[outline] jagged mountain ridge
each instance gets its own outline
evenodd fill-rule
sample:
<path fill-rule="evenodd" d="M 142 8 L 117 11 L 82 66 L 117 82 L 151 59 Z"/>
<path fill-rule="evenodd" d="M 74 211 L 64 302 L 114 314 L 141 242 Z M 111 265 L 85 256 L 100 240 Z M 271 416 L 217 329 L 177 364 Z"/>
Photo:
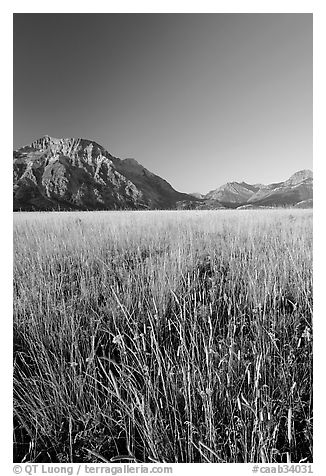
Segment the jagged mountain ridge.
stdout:
<path fill-rule="evenodd" d="M 263 207 L 297 206 L 302 208 L 306 207 L 308 208 L 312 207 L 313 191 L 313 174 L 311 170 L 302 170 L 297 172 L 284 182 L 274 183 L 268 185 L 258 184 L 251 185 L 244 182 L 229 182 L 211 191 L 202 198 L 205 205 L 201 202 L 200 207 L 212 208 L 212 203 L 217 201 L 223 206 L 227 208 L 239 208 L 243 209 Z M 198 204 L 194 204 L 194 208 L 198 208 Z"/>
<path fill-rule="evenodd" d="M 291 206 L 303 201 L 312 200 L 313 196 L 313 173 L 309 170 L 302 170 L 292 175 L 289 179 L 283 182 L 270 184 L 262 187 L 254 194 L 249 198 L 248 203 L 254 204 L 258 204 L 262 206 L 273 206 L 286 205 Z"/>
<path fill-rule="evenodd" d="M 94 141 L 73 138 L 57 139 L 49 136 L 45 136 L 14 152 L 14 210 L 92 210 L 145 209 L 201 209 L 246 208 L 293 206 L 300 208 L 312 208 L 313 188 L 313 176 L 311 170 L 302 170 L 292 175 L 287 181 L 267 185 L 257 184 L 252 185 L 245 182 L 230 182 L 204 195 L 196 193 L 187 194 L 176 191 L 167 181 L 149 171 L 134 159 L 121 159 L 113 156 L 103 147 Z"/>
<path fill-rule="evenodd" d="M 93 141 L 73 138 L 61 139 L 44 136 L 31 144 L 14 151 L 14 210 L 52 210 L 56 209 L 67 210 L 140 209 L 175 208 L 177 202 L 181 200 L 194 200 L 194 197 L 176 191 L 168 182 L 147 170 L 134 159 L 120 159 L 111 155 L 106 149 Z"/>
<path fill-rule="evenodd" d="M 246 202 L 253 194 L 259 190 L 259 188 L 244 182 L 239 183 L 237 182 L 230 182 L 226 184 L 219 187 L 218 189 L 210 191 L 204 198 L 210 200 L 217 200 L 222 203 L 229 203 L 240 204 Z"/>

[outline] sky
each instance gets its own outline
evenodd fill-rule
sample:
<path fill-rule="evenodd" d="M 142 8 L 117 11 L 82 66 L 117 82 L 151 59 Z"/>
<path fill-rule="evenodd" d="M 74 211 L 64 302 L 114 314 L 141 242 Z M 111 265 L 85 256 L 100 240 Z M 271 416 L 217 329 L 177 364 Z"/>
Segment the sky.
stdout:
<path fill-rule="evenodd" d="M 205 193 L 229 181 L 245 181 L 249 183 L 269 183 L 284 180 L 298 170 L 312 167 L 312 14 L 260 14 L 14 14 L 14 150 L 47 134 L 53 137 L 78 137 L 94 140 L 106 148 L 112 155 L 122 158 L 134 158 L 151 171 L 166 179 L 179 191 Z"/>

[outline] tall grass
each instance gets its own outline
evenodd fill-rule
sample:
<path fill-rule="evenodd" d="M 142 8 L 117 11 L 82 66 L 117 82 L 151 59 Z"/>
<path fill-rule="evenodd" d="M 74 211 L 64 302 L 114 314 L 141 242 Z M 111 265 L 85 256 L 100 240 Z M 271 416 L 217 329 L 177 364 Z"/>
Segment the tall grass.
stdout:
<path fill-rule="evenodd" d="M 114 461 L 171 462 L 312 462 L 312 213 L 304 210 L 260 211 L 124 212 L 15 214 L 14 222 L 14 461 L 89 462 Z"/>

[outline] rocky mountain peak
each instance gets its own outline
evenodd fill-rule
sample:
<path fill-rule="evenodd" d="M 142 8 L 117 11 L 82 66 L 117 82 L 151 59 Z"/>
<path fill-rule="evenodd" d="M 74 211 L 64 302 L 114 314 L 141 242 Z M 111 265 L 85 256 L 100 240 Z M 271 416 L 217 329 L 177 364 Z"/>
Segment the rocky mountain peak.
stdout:
<path fill-rule="evenodd" d="M 286 182 L 293 185 L 298 184 L 305 181 L 305 180 L 309 180 L 313 179 L 313 173 L 312 171 L 308 169 L 303 169 L 305 170 L 301 170 L 293 174 Z"/>
<path fill-rule="evenodd" d="M 128 159 L 122 160 L 113 156 L 103 147 L 94 141 L 80 138 L 56 138 L 46 135 L 26 146 L 14 151 L 14 208 L 25 210 L 79 209 L 84 210 L 111 209 L 136 209 L 175 208 L 177 202 L 181 200 L 194 200 L 189 195 L 178 192 L 166 181 L 147 170 L 134 159 Z"/>

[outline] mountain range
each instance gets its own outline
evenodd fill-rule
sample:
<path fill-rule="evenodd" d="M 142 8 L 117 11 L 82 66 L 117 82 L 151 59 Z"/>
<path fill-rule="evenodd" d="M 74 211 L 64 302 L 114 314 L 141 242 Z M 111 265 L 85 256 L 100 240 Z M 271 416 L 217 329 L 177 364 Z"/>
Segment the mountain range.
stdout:
<path fill-rule="evenodd" d="M 13 200 L 14 210 L 30 211 L 35 210 L 80 210 L 159 209 L 193 209 L 250 208 L 292 206 L 305 208 L 312 206 L 313 186 L 313 178 L 311 170 L 303 170 L 294 174 L 287 181 L 267 185 L 259 184 L 250 185 L 244 182 L 230 182 L 204 195 L 197 193 L 189 194 L 178 192 L 165 180 L 149 171 L 134 159 L 121 159 L 113 156 L 100 145 L 93 141 L 79 138 L 56 139 L 47 135 L 25 146 L 14 151 L 13 158 L 14 181 L 13 186 L 14 195 Z"/>

